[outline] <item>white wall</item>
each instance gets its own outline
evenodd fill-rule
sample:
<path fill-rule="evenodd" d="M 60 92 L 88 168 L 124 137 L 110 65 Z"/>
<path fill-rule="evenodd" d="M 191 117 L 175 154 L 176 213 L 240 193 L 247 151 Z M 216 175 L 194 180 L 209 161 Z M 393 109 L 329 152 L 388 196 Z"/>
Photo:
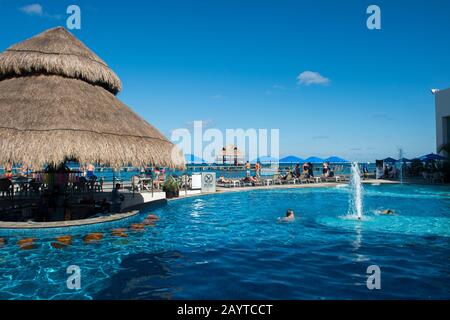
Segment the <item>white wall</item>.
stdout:
<path fill-rule="evenodd" d="M 443 144 L 449 142 L 448 137 L 450 128 L 448 126 L 450 115 L 450 87 L 449 89 L 441 90 L 435 95 L 436 115 L 436 147 L 438 148 Z"/>

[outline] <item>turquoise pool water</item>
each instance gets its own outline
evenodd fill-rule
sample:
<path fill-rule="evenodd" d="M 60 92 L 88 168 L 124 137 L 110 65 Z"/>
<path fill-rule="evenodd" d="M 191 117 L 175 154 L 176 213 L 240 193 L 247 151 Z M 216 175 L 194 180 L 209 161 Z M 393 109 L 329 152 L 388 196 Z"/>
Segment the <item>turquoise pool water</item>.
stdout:
<path fill-rule="evenodd" d="M 263 191 L 252 191 L 205 196 L 174 201 L 165 206 L 124 221 L 80 229 L 22 232 L 0 231 L 0 236 L 7 242 L 0 250 L 0 299 L 347 299 L 450 299 L 450 187 L 391 186 L 365 186 L 364 203 L 364 222 L 347 218 L 349 187 L 294 189 Z M 150 212 L 161 217 L 154 227 L 148 227 L 143 231 L 127 231 L 128 238 L 113 237 L 111 229 L 142 221 Z M 366 268 L 372 264 L 381 267 L 381 290 L 368 290 L 366 286 Z M 66 285 L 68 265 L 78 265 L 81 271 L 81 290 L 69 290 Z M 55 249 L 51 244 L 56 234 L 72 234 L 74 244 L 63 249 Z M 20 237 L 36 237 L 34 250 L 20 250 L 17 244 Z M 92 231 L 104 233 L 104 238 L 97 243 L 85 244 L 82 239 L 85 234 Z M 278 223 L 277 218 L 284 215 L 287 208 L 293 208 L 298 217 L 293 223 Z M 391 216 L 379 215 L 380 211 L 389 208 L 396 212 Z"/>

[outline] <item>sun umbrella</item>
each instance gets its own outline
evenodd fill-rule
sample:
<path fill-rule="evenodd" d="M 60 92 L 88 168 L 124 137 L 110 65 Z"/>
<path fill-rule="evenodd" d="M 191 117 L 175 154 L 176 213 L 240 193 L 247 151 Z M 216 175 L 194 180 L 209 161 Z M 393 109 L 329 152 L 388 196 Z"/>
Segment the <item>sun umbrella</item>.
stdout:
<path fill-rule="evenodd" d="M 438 154 L 431 153 L 420 157 L 418 158 L 422 161 L 430 161 L 434 160 L 436 161 L 447 160 L 447 158 L 442 156 Z"/>
<path fill-rule="evenodd" d="M 384 159 L 383 158 L 383 162 L 388 163 L 394 163 L 398 161 L 399 160 L 397 160 L 393 158 L 389 157 Z"/>
<path fill-rule="evenodd" d="M 323 163 L 324 161 L 323 159 L 313 156 L 311 157 L 310 157 L 306 159 L 305 158 L 305 162 L 318 163 Z"/>
<path fill-rule="evenodd" d="M 324 162 L 335 163 L 349 163 L 349 161 L 339 157 L 335 156 L 332 156 L 324 160 Z"/>
<path fill-rule="evenodd" d="M 280 159 L 279 162 L 281 163 L 288 164 L 297 163 L 301 163 L 305 162 L 305 160 L 296 156 L 294 156 L 290 155 Z"/>

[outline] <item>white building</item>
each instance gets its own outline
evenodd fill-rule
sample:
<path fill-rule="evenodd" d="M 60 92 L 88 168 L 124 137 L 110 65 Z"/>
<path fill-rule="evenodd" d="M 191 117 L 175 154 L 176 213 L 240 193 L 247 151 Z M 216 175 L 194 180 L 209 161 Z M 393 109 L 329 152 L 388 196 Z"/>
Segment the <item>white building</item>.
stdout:
<path fill-rule="evenodd" d="M 436 121 L 436 138 L 437 150 L 442 145 L 450 142 L 450 88 L 446 89 L 435 92 Z"/>

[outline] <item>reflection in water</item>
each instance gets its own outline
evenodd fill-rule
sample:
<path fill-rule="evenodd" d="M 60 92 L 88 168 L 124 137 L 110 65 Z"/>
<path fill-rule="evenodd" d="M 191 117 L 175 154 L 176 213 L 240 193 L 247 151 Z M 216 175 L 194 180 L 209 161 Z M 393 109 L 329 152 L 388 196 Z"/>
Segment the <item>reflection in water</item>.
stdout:
<path fill-rule="evenodd" d="M 369 258 L 362 254 L 358 253 L 362 245 L 362 238 L 363 240 L 362 233 L 362 229 L 361 224 L 357 223 L 359 224 L 355 224 L 355 238 L 353 242 L 352 240 L 352 247 L 355 254 L 355 259 L 354 257 L 353 261 L 358 262 L 366 261 L 370 259 Z"/>
<path fill-rule="evenodd" d="M 177 264 L 177 260 L 184 257 L 177 251 L 169 251 L 171 252 L 133 254 L 124 258 L 120 266 L 120 271 L 113 275 L 109 281 L 111 285 L 94 296 L 94 299 L 171 299 L 174 293 L 181 291 L 182 289 L 176 287 L 173 278 L 175 274 L 173 270 Z"/>
<path fill-rule="evenodd" d="M 203 199 L 196 199 L 192 206 L 192 211 L 190 215 L 195 218 L 198 218 L 203 210 L 205 206 L 205 203 Z"/>
<path fill-rule="evenodd" d="M 357 251 L 361 246 L 362 235 L 361 232 L 361 225 L 359 224 L 355 224 L 355 239 L 352 243 L 354 251 Z"/>

